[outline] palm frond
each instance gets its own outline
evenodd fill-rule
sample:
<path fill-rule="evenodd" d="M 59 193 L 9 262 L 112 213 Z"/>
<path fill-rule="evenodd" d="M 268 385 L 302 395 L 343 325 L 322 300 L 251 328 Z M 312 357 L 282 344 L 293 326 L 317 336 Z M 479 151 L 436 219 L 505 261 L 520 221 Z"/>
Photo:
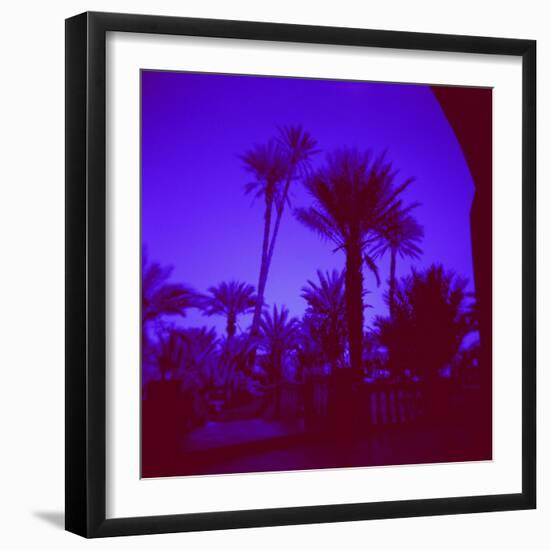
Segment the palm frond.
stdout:
<path fill-rule="evenodd" d="M 245 184 L 245 193 L 249 194 L 254 192 L 256 196 L 275 193 L 277 184 L 281 182 L 288 174 L 288 156 L 284 149 L 276 140 L 272 139 L 265 144 L 261 144 L 257 145 L 240 157 L 244 164 L 247 171 L 254 175 L 256 181 Z"/>
<path fill-rule="evenodd" d="M 297 208 L 294 210 L 294 214 L 297 220 L 305 226 L 318 234 L 323 240 L 330 240 L 334 242 L 339 246 L 343 246 L 344 242 L 338 230 L 334 225 L 331 219 L 323 213 L 310 206 L 309 208 Z"/>
<path fill-rule="evenodd" d="M 262 318 L 260 326 L 262 342 L 262 347 L 269 353 L 283 353 L 289 349 L 296 341 L 299 331 L 299 320 L 294 317 L 289 317 L 289 310 L 282 305 L 279 310 L 275 304 L 270 312 L 269 310 L 263 312 Z"/>
<path fill-rule="evenodd" d="M 198 307 L 199 301 L 197 292 L 190 287 L 179 283 L 169 283 L 168 280 L 172 271 L 172 267 L 163 267 L 158 263 L 150 263 L 145 253 L 142 257 L 142 320 L 144 323 L 155 319 L 163 315 L 176 315 L 185 316 L 186 309 Z"/>
<path fill-rule="evenodd" d="M 405 207 L 394 209 L 386 218 L 377 231 L 377 237 L 374 243 L 369 250 L 373 258 L 378 258 L 384 256 L 389 250 L 393 251 L 402 258 L 408 257 L 415 259 L 421 256 L 422 250 L 419 245 L 424 236 L 424 232 L 423 228 L 409 212 L 420 205 L 418 203 L 414 203 Z"/>
<path fill-rule="evenodd" d="M 336 270 L 323 272 L 317 269 L 318 283 L 310 280 L 307 281 L 307 285 L 303 287 L 301 295 L 307 303 L 311 313 L 325 316 L 331 318 L 340 317 L 344 315 L 345 311 L 344 286 L 344 272 L 340 272 Z"/>
<path fill-rule="evenodd" d="M 379 272 L 378 268 L 374 260 L 370 255 L 366 254 L 364 256 L 364 261 L 368 269 L 374 274 L 376 281 L 377 286 L 379 287 L 381 283 Z"/>
<path fill-rule="evenodd" d="M 316 148 L 317 144 L 316 140 L 306 131 L 300 126 L 286 126 L 278 129 L 279 133 L 278 142 L 289 152 L 290 162 L 295 166 L 299 164 L 307 162 L 313 155 L 317 154 L 320 150 Z"/>
<path fill-rule="evenodd" d="M 257 298 L 255 294 L 255 290 L 252 285 L 242 282 L 233 280 L 228 282 L 221 282 L 219 285 L 208 288 L 208 294 L 202 296 L 200 307 L 207 316 L 217 315 L 228 315 L 232 314 L 237 315 L 252 311 L 256 303 Z"/>

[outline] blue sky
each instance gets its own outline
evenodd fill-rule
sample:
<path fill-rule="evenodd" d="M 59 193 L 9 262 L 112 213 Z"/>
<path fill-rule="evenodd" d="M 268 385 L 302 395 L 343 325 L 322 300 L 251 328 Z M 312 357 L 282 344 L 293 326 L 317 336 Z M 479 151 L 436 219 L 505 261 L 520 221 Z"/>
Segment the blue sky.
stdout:
<path fill-rule="evenodd" d="M 406 200 L 422 203 L 414 215 L 424 227 L 423 256 L 413 264 L 421 267 L 437 262 L 469 279 L 473 291 L 473 279 L 469 216 L 475 188 L 458 142 L 429 86 L 304 79 L 143 71 L 142 76 L 142 238 L 151 259 L 174 267 L 172 280 L 183 282 L 201 291 L 224 280 L 237 279 L 257 286 L 263 224 L 263 201 L 244 195 L 244 187 L 251 179 L 238 155 L 276 135 L 278 126 L 301 125 L 317 140 L 321 152 L 313 163 L 322 163 L 326 153 L 346 146 L 372 150 L 375 154 L 385 151 L 402 178 L 415 177 L 415 181 L 406 192 Z M 315 277 L 316 270 L 344 269 L 345 256 L 295 220 L 287 209 L 281 225 L 265 296 L 267 304 L 284 304 L 295 316 L 302 316 L 306 304 L 299 294 L 306 281 Z M 389 271 L 389 257 L 378 263 L 384 285 L 378 289 L 369 271 L 365 271 L 366 302 L 374 307 L 366 311 L 366 328 L 374 315 L 388 313 L 382 298 Z M 224 320 L 204 317 L 195 310 L 178 323 L 188 326 L 214 326 L 222 333 Z M 299 183 L 292 190 L 292 206 L 307 206 L 311 200 Z M 411 262 L 398 261 L 398 276 L 410 272 Z M 243 317 L 238 325 L 245 330 L 250 320 Z"/>

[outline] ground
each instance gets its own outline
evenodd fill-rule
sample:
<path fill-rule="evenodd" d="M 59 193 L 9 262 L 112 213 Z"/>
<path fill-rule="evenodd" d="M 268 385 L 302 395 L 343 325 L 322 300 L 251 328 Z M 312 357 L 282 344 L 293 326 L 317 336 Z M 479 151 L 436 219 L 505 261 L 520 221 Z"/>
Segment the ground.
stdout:
<path fill-rule="evenodd" d="M 224 422 L 210 422 L 196 431 L 187 440 L 177 465 L 178 475 L 193 474 L 197 475 L 353 467 L 405 464 L 418 464 L 432 462 L 455 462 L 491 459 L 490 454 L 475 456 L 471 450 L 477 447 L 465 429 L 450 430 L 444 427 L 410 427 L 403 429 L 374 430 L 359 437 L 344 437 L 338 434 L 319 436 L 303 433 L 298 424 L 287 424 L 258 419 Z"/>

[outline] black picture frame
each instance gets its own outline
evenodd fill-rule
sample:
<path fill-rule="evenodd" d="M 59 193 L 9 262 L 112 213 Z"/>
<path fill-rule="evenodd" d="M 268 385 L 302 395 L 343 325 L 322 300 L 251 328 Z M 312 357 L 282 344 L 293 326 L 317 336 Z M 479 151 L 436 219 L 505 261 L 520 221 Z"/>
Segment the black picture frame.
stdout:
<path fill-rule="evenodd" d="M 536 507 L 536 206 L 536 42 L 531 40 L 462 36 L 265 23 L 106 13 L 84 13 L 66 20 L 66 456 L 66 530 L 85 537 L 96 537 L 268 526 L 527 509 Z M 106 35 L 108 31 L 281 41 L 286 42 L 360 46 L 516 56 L 522 59 L 523 97 L 522 144 L 522 261 L 523 288 L 522 293 L 522 492 L 509 494 L 334 505 L 320 503 L 316 506 L 106 519 L 106 361 L 106 151 L 106 121 L 105 98 L 106 76 Z"/>

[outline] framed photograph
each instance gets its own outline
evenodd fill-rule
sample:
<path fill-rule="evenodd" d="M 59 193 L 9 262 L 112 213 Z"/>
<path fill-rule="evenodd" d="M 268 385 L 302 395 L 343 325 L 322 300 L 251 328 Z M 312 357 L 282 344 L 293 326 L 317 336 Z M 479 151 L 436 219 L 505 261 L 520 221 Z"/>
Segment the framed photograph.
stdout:
<path fill-rule="evenodd" d="M 528 40 L 87 12 L 66 20 L 66 529 L 80 535 L 92 537 L 527 509 L 535 508 L 535 136 L 536 44 Z"/>

